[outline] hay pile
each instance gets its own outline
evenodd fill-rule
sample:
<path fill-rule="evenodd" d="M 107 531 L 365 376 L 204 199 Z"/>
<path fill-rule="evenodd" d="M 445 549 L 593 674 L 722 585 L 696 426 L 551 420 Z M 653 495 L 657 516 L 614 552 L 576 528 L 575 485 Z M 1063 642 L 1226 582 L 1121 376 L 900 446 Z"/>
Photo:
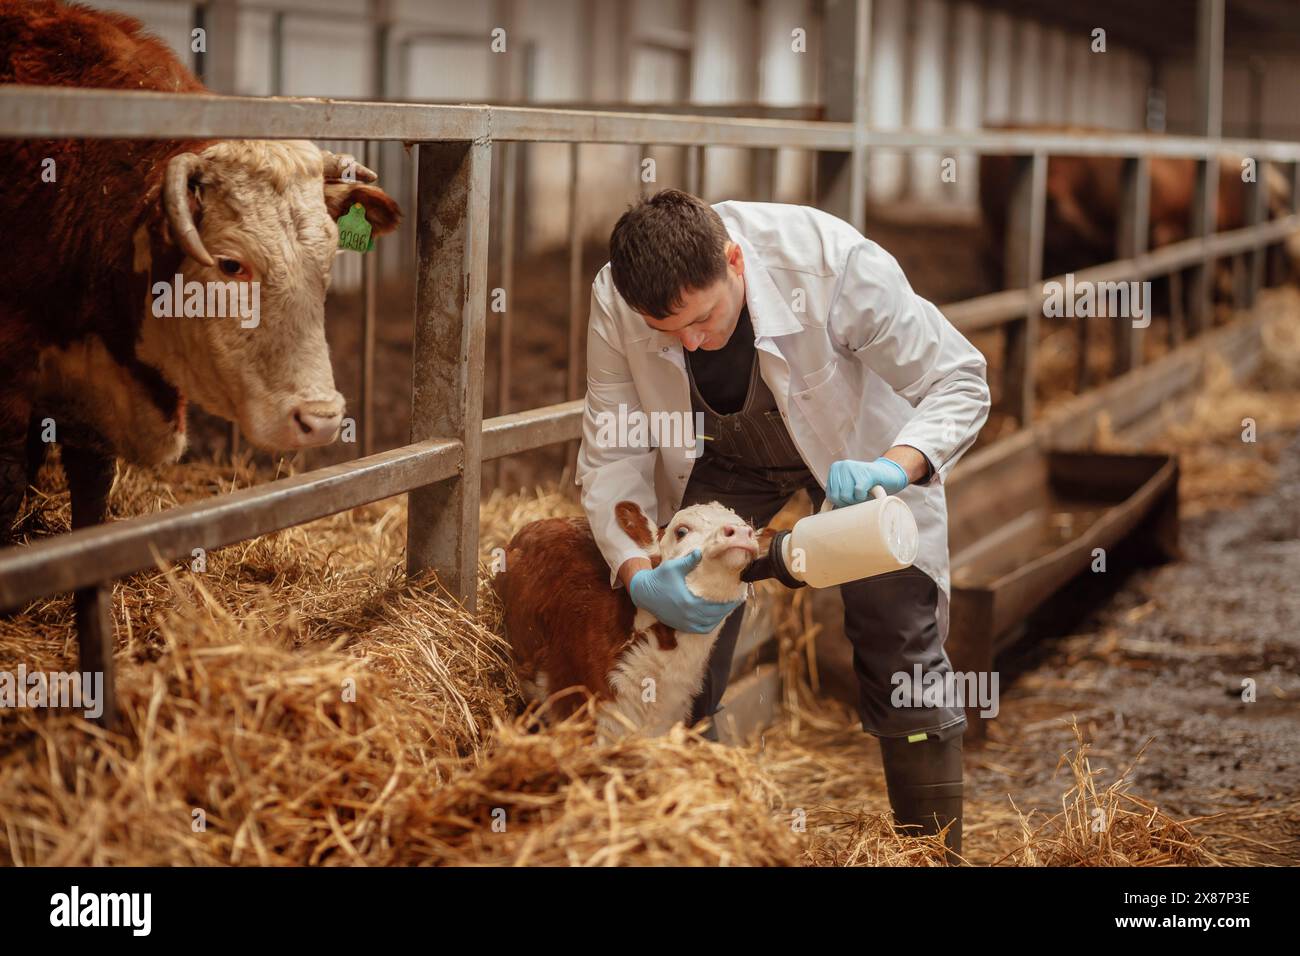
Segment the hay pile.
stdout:
<path fill-rule="evenodd" d="M 122 735 L 109 735 L 74 715 L 29 710 L 0 713 L 0 863 L 130 865 L 552 863 L 793 864 L 802 847 L 778 812 L 779 793 L 745 750 L 717 747 L 683 731 L 663 740 L 592 747 L 589 714 L 540 735 L 521 709 L 489 589 L 482 614 L 468 616 L 426 579 L 407 584 L 399 573 L 405 518 L 401 502 L 384 502 L 212 554 L 202 574 L 181 566 L 133 576 L 115 589 Z M 65 670 L 76 666 L 70 599 L 57 597 L 0 620 L 0 669 Z M 187 464 L 158 475 L 123 468 L 113 492 L 115 514 L 146 512 L 250 483 L 251 470 Z M 486 555 L 529 519 L 577 510 L 576 504 L 554 491 L 485 501 L 483 544 Z M 49 465 L 21 526 L 32 538 L 67 528 L 67 502 L 57 470 Z"/>

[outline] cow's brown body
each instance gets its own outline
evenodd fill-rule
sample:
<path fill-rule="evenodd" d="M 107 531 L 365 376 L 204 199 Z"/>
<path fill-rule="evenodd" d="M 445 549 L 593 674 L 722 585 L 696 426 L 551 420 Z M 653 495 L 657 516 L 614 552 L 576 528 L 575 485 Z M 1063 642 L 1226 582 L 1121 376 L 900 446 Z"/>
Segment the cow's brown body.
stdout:
<path fill-rule="evenodd" d="M 168 141 L 70 139 L 10 141 L 0 145 L 0 180 L 6 184 L 0 208 L 7 224 L 9 268 L 0 307 L 0 535 L 6 535 L 41 443 L 27 443 L 28 422 L 57 411 L 32 407 L 40 350 L 50 346 L 66 346 L 90 336 L 98 337 L 119 367 L 181 432 L 184 428 L 184 397 L 155 370 L 136 359 L 135 344 L 152 277 L 171 277 L 183 256 L 167 239 L 159 199 L 165 165 L 177 152 L 201 150 L 206 143 L 189 140 Z M 161 42 L 145 34 L 133 19 L 48 0 L 0 0 L 0 83 L 198 92 L 205 88 Z M 113 453 L 94 432 L 80 430 L 74 416 L 59 415 L 60 443 L 66 450 L 77 449 L 101 458 Z M 151 274 L 134 272 L 134 233 L 143 223 L 151 240 Z M 55 182 L 42 178 L 52 159 Z"/>

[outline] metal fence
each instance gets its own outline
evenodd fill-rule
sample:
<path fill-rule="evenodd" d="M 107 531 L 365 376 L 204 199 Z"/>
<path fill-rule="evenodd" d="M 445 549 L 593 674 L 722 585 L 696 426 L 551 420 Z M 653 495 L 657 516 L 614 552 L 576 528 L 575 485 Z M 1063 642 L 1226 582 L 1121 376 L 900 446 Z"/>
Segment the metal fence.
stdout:
<path fill-rule="evenodd" d="M 0 138 L 176 138 L 295 138 L 418 142 L 415 230 L 417 247 L 411 440 L 406 446 L 152 515 L 121 520 L 0 552 L 0 612 L 52 594 L 73 592 L 82 668 L 104 671 L 107 698 L 103 721 L 113 722 L 111 591 L 114 580 L 203 550 L 221 547 L 403 493 L 409 494 L 407 566 L 412 575 L 434 568 L 441 582 L 470 610 L 475 604 L 481 463 L 579 437 L 581 400 L 482 420 L 491 151 L 493 142 L 549 142 L 677 145 L 690 147 L 795 148 L 850 155 L 852 169 L 862 170 L 868 150 L 941 148 L 1017 156 L 1008 241 L 1008 290 L 943 307 L 961 331 L 1004 328 L 1008 345 L 1003 394 L 1008 410 L 1025 423 L 1033 418 L 1034 354 L 1042 296 L 1041 275 L 1047 159 L 1052 153 L 1124 157 L 1125 184 L 1119 260 L 1075 275 L 1089 280 L 1135 280 L 1191 266 L 1194 276 L 1186 331 L 1193 334 L 1208 325 L 1209 271 L 1216 258 L 1247 252 L 1251 259 L 1247 298 L 1260 286 L 1264 248 L 1300 226 L 1300 215 L 1264 223 L 1263 186 L 1256 187 L 1249 227 L 1213 236 L 1217 157 L 1228 152 L 1290 166 L 1293 184 L 1300 169 L 1300 144 L 1191 138 L 1009 131 L 945 132 L 877 131 L 837 122 L 628 113 L 477 105 L 456 106 L 182 95 L 55 88 L 0 87 Z M 1151 156 L 1190 157 L 1197 161 L 1196 237 L 1152 252 L 1147 250 L 1148 163 Z M 1135 329 L 1121 335 L 1124 368 L 1140 362 Z"/>

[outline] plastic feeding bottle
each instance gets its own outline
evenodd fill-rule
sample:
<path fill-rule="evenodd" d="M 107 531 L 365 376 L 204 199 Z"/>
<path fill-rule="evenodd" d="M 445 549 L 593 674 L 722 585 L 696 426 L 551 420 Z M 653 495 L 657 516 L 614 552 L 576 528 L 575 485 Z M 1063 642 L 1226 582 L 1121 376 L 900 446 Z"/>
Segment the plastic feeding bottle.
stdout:
<path fill-rule="evenodd" d="M 919 548 L 918 529 L 912 512 L 906 503 L 875 486 L 871 490 L 872 500 L 819 513 L 799 520 L 790 531 L 779 532 L 773 537 L 766 557 L 757 559 L 743 578 L 750 581 L 774 577 L 791 587 L 810 586 L 824 588 L 907 568 L 915 561 Z"/>

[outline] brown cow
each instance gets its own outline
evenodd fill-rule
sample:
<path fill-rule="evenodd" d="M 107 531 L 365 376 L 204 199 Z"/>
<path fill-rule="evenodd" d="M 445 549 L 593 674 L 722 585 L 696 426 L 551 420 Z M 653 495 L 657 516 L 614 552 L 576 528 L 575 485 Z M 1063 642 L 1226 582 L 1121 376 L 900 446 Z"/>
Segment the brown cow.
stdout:
<path fill-rule="evenodd" d="M 1123 160 L 1115 156 L 1053 156 L 1048 160 L 1043 260 L 1043 277 L 1060 275 L 1119 258 L 1117 242 Z M 1194 199 L 1195 161 L 1157 156 L 1149 160 L 1150 200 L 1149 248 L 1155 249 L 1190 237 L 1191 211 Z M 980 159 L 980 204 L 985 226 L 987 261 L 995 281 L 1001 286 L 1013 157 L 990 154 Z M 1248 191 L 1241 175 L 1241 157 L 1220 157 L 1216 230 L 1230 230 L 1245 226 Z M 1268 215 L 1273 219 L 1289 214 L 1290 191 L 1284 178 L 1273 167 L 1267 167 Z M 1110 131 L 1080 127 L 1028 126 L 1004 128 L 1035 132 L 1105 133 Z"/>
<path fill-rule="evenodd" d="M 243 435 L 260 447 L 289 450 L 333 441 L 342 421 L 343 399 L 335 388 L 324 331 L 324 301 L 339 238 L 336 219 L 359 203 L 377 235 L 395 229 L 401 212 L 366 169 L 304 141 L 70 140 L 0 142 L 0 214 L 9 225 L 9 269 L 0 299 L 0 540 L 8 537 L 25 488 L 52 437 L 60 444 L 72 494 L 74 527 L 103 520 L 115 456 L 146 466 L 176 460 L 185 448 L 185 407 L 188 399 L 240 425 Z M 0 0 L 0 83 L 202 93 L 205 89 L 165 46 L 130 18 L 53 0 Z"/>

